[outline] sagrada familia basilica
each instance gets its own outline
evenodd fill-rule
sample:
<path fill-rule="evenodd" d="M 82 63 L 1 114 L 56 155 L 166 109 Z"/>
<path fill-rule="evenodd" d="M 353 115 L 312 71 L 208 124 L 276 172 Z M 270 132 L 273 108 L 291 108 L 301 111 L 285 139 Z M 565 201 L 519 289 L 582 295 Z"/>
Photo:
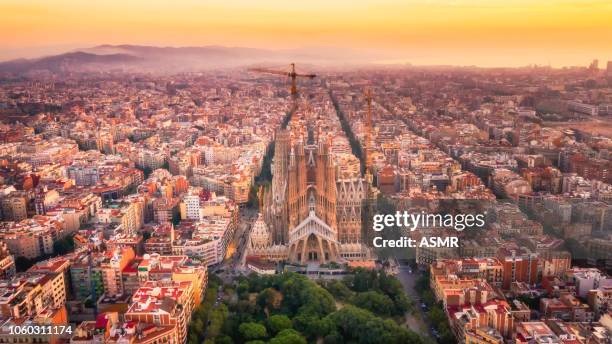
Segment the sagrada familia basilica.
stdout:
<path fill-rule="evenodd" d="M 329 126 L 340 128 L 338 120 L 322 122 L 312 111 L 301 114 L 296 114 L 287 129 L 281 129 L 276 133 L 275 152 L 272 167 L 272 183 L 263 194 L 263 207 L 251 233 L 248 254 L 273 261 L 284 261 L 296 264 L 321 264 L 351 260 L 370 259 L 370 251 L 362 242 L 362 214 L 368 187 L 367 181 L 358 173 L 348 175 L 339 173 L 341 161 L 338 157 L 347 153 L 336 154 L 334 140 L 347 140 L 341 130 L 330 130 Z"/>

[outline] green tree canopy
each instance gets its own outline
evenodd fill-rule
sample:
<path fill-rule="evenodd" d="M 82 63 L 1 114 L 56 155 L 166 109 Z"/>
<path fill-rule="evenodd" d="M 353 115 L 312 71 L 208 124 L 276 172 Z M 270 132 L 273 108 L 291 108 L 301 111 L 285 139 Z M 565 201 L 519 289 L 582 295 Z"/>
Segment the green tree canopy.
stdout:
<path fill-rule="evenodd" d="M 277 334 L 277 336 L 270 340 L 269 344 L 306 344 L 307 342 L 305 338 L 301 336 L 298 332 L 292 329 L 285 329 Z"/>
<path fill-rule="evenodd" d="M 334 311 L 335 309 L 335 302 L 333 296 L 325 289 L 313 283 L 313 285 L 305 289 L 300 296 L 302 305 L 299 309 L 299 313 L 312 314 L 319 316 L 324 316 Z"/>
<path fill-rule="evenodd" d="M 278 291 L 273 288 L 265 288 L 257 297 L 257 303 L 260 307 L 265 309 L 269 311 L 274 309 L 278 309 L 281 307 L 281 303 L 283 299 L 283 295 Z"/>
<path fill-rule="evenodd" d="M 263 339 L 267 337 L 267 332 L 265 326 L 258 323 L 250 322 L 248 323 L 244 323 L 239 326 L 239 332 L 242 337 L 247 340 Z"/>
<path fill-rule="evenodd" d="M 309 314 L 298 314 L 294 319 L 294 327 L 298 330 L 308 338 L 314 341 L 319 337 L 324 336 L 334 329 L 335 325 L 331 321 L 329 318 L 320 318 L 315 315 Z"/>
<path fill-rule="evenodd" d="M 53 244 L 53 248 L 54 254 L 59 255 L 64 255 L 68 253 L 73 251 L 75 247 L 74 239 L 72 235 L 70 235 L 66 237 L 56 241 Z"/>
<path fill-rule="evenodd" d="M 388 296 L 378 292 L 374 291 L 370 291 L 366 292 L 359 293 L 352 299 L 352 303 L 356 306 L 370 311 L 376 314 L 380 315 L 387 316 L 391 315 L 394 311 L 394 305 L 392 300 Z"/>
<path fill-rule="evenodd" d="M 341 335 L 345 342 L 353 342 L 363 344 L 383 343 L 388 344 L 412 343 L 416 344 L 423 343 L 422 338 L 415 333 L 400 326 L 390 319 L 385 320 L 379 317 L 374 316 L 371 312 L 349 305 L 340 310 L 333 313 L 328 316 L 336 327 L 335 331 Z"/>
<path fill-rule="evenodd" d="M 340 281 L 336 280 L 333 280 L 326 284 L 325 287 L 333 296 L 341 300 L 346 300 L 350 298 L 353 294 L 353 293 L 345 284 Z"/>
<path fill-rule="evenodd" d="M 291 329 L 292 327 L 292 322 L 291 320 L 288 316 L 284 315 L 272 315 L 268 320 L 268 330 L 269 328 L 271 334 L 276 334 L 286 329 Z"/>

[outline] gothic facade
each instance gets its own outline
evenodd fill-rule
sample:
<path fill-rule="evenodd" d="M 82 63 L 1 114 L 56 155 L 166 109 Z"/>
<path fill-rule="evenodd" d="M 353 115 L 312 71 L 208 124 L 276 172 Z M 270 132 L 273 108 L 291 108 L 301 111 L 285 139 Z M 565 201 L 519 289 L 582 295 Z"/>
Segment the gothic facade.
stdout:
<path fill-rule="evenodd" d="M 276 136 L 275 152 L 272 169 L 273 173 L 272 185 L 265 196 L 264 217 L 271 235 L 268 258 L 278 257 L 282 247 L 286 248 L 284 259 L 297 264 L 339 262 L 346 258 L 353 259 L 364 258 L 367 254 L 361 244 L 361 208 L 366 189 L 365 180 L 360 178 L 338 180 L 333 155 L 330 151 L 330 142 L 324 138 L 320 140 L 309 131 L 306 141 L 300 138 L 293 141 L 290 132 L 286 130 L 280 130 Z M 257 252 L 266 251 L 259 247 Z"/>

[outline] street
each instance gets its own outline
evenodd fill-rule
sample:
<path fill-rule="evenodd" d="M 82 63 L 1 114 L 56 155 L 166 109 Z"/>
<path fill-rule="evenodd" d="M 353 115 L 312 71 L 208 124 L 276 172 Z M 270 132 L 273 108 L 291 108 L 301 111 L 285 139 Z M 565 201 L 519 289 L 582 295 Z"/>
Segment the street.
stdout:
<path fill-rule="evenodd" d="M 420 306 L 420 298 L 414 287 L 419 276 L 418 270 L 413 271 L 408 265 L 400 265 L 397 277 L 403 285 L 405 293 L 414 301 L 414 310 L 406 313 L 406 325 L 411 329 L 421 335 L 435 340 L 425 320 L 426 319 L 426 315 Z"/>
<path fill-rule="evenodd" d="M 256 220 L 258 212 L 252 209 L 242 208 L 240 210 L 239 221 L 236 230 L 232 239 L 228 246 L 228 253 L 223 263 L 214 270 L 217 271 L 222 270 L 222 272 L 217 274 L 220 277 L 226 282 L 232 281 L 233 276 L 241 273 L 246 272 L 245 261 L 246 257 L 245 254 L 251 229 L 254 221 Z"/>

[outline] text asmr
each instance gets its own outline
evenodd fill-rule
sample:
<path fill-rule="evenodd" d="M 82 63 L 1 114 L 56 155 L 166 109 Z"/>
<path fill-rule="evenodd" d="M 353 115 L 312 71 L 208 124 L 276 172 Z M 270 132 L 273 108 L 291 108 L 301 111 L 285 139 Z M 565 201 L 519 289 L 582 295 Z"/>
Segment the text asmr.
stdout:
<path fill-rule="evenodd" d="M 411 232 L 418 229 L 437 228 L 445 228 L 457 231 L 462 231 L 466 229 L 475 229 L 484 228 L 485 224 L 485 214 L 437 214 L 422 212 L 418 213 L 402 212 L 397 211 L 395 214 L 378 214 L 374 215 L 372 229 L 377 232 L 379 232 L 387 228 L 404 228 Z M 398 239 L 386 240 L 379 236 L 373 238 L 373 246 L 379 247 L 458 247 L 459 238 L 455 236 L 433 237 L 422 237 L 417 245 L 417 240 L 407 237 L 402 237 Z"/>

